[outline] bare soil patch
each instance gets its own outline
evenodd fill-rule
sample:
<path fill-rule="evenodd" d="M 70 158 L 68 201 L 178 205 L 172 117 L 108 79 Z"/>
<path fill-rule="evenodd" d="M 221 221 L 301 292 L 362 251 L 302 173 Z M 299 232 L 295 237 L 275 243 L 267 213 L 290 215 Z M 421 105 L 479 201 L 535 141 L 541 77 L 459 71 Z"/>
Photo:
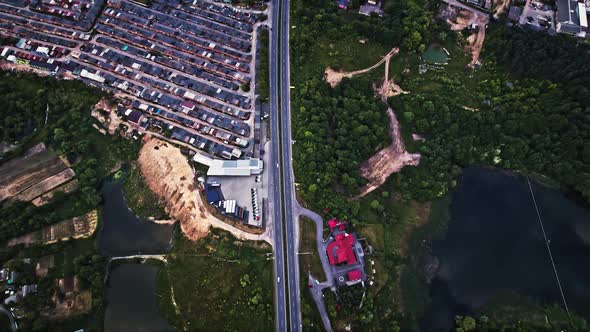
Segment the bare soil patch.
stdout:
<path fill-rule="evenodd" d="M 186 157 L 181 153 L 179 148 L 161 140 L 150 138 L 146 135 L 145 143 L 140 152 L 138 164 L 147 184 L 154 193 L 166 201 L 166 210 L 171 217 L 180 221 L 181 230 L 190 239 L 194 241 L 206 236 L 211 226 L 223 229 L 230 232 L 238 238 L 248 240 L 262 240 L 269 241 L 268 236 L 247 233 L 223 222 L 216 218 L 208 211 L 206 202 L 202 199 L 195 181 L 195 177 Z"/>
<path fill-rule="evenodd" d="M 47 150 L 44 144 L 40 143 L 27 151 L 22 156 L 13 159 L 0 166 L 0 201 L 13 197 L 20 200 L 28 201 L 49 191 L 68 181 L 75 176 L 75 173 L 55 154 Z"/>
<path fill-rule="evenodd" d="M 43 278 L 43 277 L 47 276 L 49 269 L 54 267 L 55 265 L 55 256 L 53 255 L 47 255 L 49 256 L 44 256 L 40 258 L 36 265 L 35 271 L 35 275 L 39 278 Z"/>
<path fill-rule="evenodd" d="M 53 301 L 56 307 L 47 314 L 52 319 L 64 319 L 69 317 L 86 313 L 90 311 L 92 307 L 92 296 L 91 291 L 87 290 L 81 291 L 79 285 L 79 279 L 75 276 L 56 280 L 58 289 L 53 297 Z"/>
<path fill-rule="evenodd" d="M 498 19 L 500 15 L 504 13 L 509 6 L 510 4 L 510 0 L 495 0 L 497 1 L 493 1 L 492 11 L 494 18 Z"/>
<path fill-rule="evenodd" d="M 391 56 L 395 55 L 399 52 L 399 48 L 394 48 L 387 54 L 378 62 L 372 66 L 364 69 L 350 72 L 337 71 L 329 67 L 325 69 L 324 76 L 325 80 L 329 83 L 332 88 L 336 87 L 344 78 L 349 78 L 365 73 L 378 67 L 387 60 L 391 58 Z"/>
<path fill-rule="evenodd" d="M 392 144 L 378 152 L 361 165 L 360 171 L 362 176 L 369 180 L 369 183 L 362 188 L 360 194 L 357 198 L 365 195 L 382 185 L 390 175 L 401 170 L 405 166 L 418 166 L 420 159 L 420 154 L 406 152 L 401 135 L 399 123 L 393 110 L 390 107 L 387 111 L 390 121 L 390 131 L 392 139 Z"/>
<path fill-rule="evenodd" d="M 78 189 L 78 180 L 74 179 L 70 181 L 63 184 L 48 192 L 36 198 L 31 201 L 35 206 L 42 206 L 50 202 L 53 198 L 58 192 L 62 192 L 66 194 L 73 192 Z"/>
<path fill-rule="evenodd" d="M 36 197 L 40 196 L 49 191 L 74 178 L 75 174 L 71 168 L 67 168 L 62 171 L 39 182 L 23 191 L 13 198 L 22 201 L 30 201 Z"/>
<path fill-rule="evenodd" d="M 465 51 L 472 53 L 472 59 L 468 66 L 473 69 L 478 62 L 479 64 L 479 59 L 485 38 L 485 31 L 486 27 L 489 22 L 489 16 L 485 15 L 474 10 L 470 10 L 463 8 L 459 8 L 448 3 L 439 13 L 439 17 L 445 20 L 450 26 L 453 31 L 460 31 L 470 27 L 474 27 L 471 34 L 467 39 L 467 43 L 465 46 Z"/>

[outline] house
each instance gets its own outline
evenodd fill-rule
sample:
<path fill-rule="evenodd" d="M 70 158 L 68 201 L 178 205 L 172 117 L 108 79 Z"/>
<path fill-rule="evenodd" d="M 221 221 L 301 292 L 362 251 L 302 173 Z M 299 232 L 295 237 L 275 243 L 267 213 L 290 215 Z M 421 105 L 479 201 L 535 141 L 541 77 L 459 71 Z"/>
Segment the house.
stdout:
<path fill-rule="evenodd" d="M 354 252 L 353 247 L 355 243 L 355 238 L 354 234 L 343 233 L 335 236 L 335 240 L 328 245 L 327 250 L 328 258 L 331 265 L 349 265 L 353 264 L 357 262 Z"/>
<path fill-rule="evenodd" d="M 341 9 L 347 9 L 349 5 L 350 0 L 338 0 L 337 3 L 338 3 L 338 7 Z"/>
<path fill-rule="evenodd" d="M 59 68 L 58 64 L 54 63 L 53 60 L 48 60 L 47 62 L 43 61 L 34 60 L 30 60 L 29 63 L 30 66 L 39 69 L 51 72 L 56 72 Z"/>
<path fill-rule="evenodd" d="M 331 219 L 327 222 L 331 233 L 330 240 L 325 248 L 329 263 L 332 267 L 332 272 L 338 285 L 352 285 L 361 282 L 365 279 L 364 270 L 364 252 L 360 243 L 355 234 L 347 232 L 347 222 L 335 219 Z"/>
<path fill-rule="evenodd" d="M 556 0 L 557 10 L 556 17 L 557 25 L 556 23 L 558 33 L 565 33 L 577 35 L 582 31 L 580 19 L 580 14 L 582 15 L 585 21 L 586 16 L 585 9 L 583 14 L 580 13 L 580 8 L 583 6 L 579 6 L 578 2 L 574 0 Z"/>
<path fill-rule="evenodd" d="M 521 7 L 517 6 L 512 6 L 509 11 L 508 15 L 508 19 L 514 22 L 518 22 L 522 13 L 522 11 Z"/>
<path fill-rule="evenodd" d="M 15 294 L 12 294 L 7 298 L 4 300 L 4 304 L 7 305 L 11 305 L 9 304 L 13 303 L 15 304 L 19 302 L 20 298 L 19 294 L 17 293 L 13 293 Z"/>
<path fill-rule="evenodd" d="M 141 129 L 145 130 L 147 128 L 148 124 L 148 119 L 144 116 L 142 112 L 135 110 L 131 109 L 127 109 L 124 114 L 127 118 L 127 122 L 128 122 L 134 127 L 137 129 Z"/>
<path fill-rule="evenodd" d="M 367 16 L 371 16 L 374 13 L 378 15 L 380 17 L 382 17 L 384 13 L 379 4 L 374 5 L 369 2 L 366 3 L 368 4 L 362 5 L 360 6 L 359 10 L 359 14 Z"/>
<path fill-rule="evenodd" d="M 196 105 L 190 102 L 186 101 L 185 101 L 181 103 L 181 107 L 187 112 L 189 111 L 193 111 L 195 109 Z"/>
<path fill-rule="evenodd" d="M 26 297 L 31 294 L 37 292 L 37 286 L 36 284 L 32 284 L 30 285 L 24 285 L 20 291 L 19 292 L 19 293 L 23 298 Z"/>

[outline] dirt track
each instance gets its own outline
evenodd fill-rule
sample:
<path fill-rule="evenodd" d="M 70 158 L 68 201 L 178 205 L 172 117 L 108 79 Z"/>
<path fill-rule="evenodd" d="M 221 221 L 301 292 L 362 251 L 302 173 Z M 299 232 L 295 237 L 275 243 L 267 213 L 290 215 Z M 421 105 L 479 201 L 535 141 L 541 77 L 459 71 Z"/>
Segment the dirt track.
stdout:
<path fill-rule="evenodd" d="M 405 165 L 418 166 L 421 155 L 408 153 L 405 148 L 401 135 L 398 121 L 395 114 L 390 107 L 387 111 L 390 121 L 390 129 L 392 140 L 392 144 L 388 147 L 381 150 L 374 155 L 361 165 L 361 175 L 369 180 L 369 183 L 362 188 L 359 197 L 366 195 L 383 184 L 390 175 L 401 170 Z"/>
<path fill-rule="evenodd" d="M 194 175 L 186 157 L 180 153 L 180 149 L 166 142 L 146 136 L 146 141 L 140 152 L 138 163 L 148 185 L 152 191 L 166 201 L 166 210 L 171 217 L 180 221 L 181 230 L 190 240 L 197 240 L 206 236 L 211 226 L 228 231 L 238 238 L 245 240 L 262 240 L 270 243 L 270 238 L 268 234 L 256 235 L 239 230 L 217 219 L 208 212 L 195 184 Z"/>
<path fill-rule="evenodd" d="M 336 87 L 342 80 L 344 78 L 350 78 L 354 76 L 362 74 L 374 69 L 381 65 L 383 63 L 391 58 L 391 56 L 395 55 L 399 52 L 399 48 L 394 48 L 387 54 L 378 62 L 372 66 L 364 69 L 350 72 L 335 71 L 335 70 L 329 67 L 325 70 L 324 74 L 325 80 L 329 83 L 332 88 Z"/>

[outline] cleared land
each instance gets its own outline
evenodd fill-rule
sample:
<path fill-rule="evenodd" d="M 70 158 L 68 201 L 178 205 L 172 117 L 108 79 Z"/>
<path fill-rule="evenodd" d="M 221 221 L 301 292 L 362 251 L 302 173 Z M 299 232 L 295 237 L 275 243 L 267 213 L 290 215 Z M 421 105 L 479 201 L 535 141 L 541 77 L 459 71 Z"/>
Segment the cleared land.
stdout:
<path fill-rule="evenodd" d="M 195 182 L 194 175 L 186 157 L 181 152 L 179 148 L 160 140 L 146 137 L 147 140 L 140 152 L 138 161 L 139 167 L 150 189 L 165 201 L 165 209 L 171 218 L 179 220 L 182 232 L 190 239 L 194 241 L 205 237 L 208 233 L 211 226 L 223 229 L 230 232 L 239 239 L 256 241 L 260 240 L 270 242 L 270 238 L 267 233 L 258 235 L 245 232 L 223 222 L 211 215 L 207 209 L 206 204 L 202 199 Z"/>
<path fill-rule="evenodd" d="M 74 179 L 61 185 L 30 201 L 36 206 L 42 206 L 50 202 L 57 193 L 66 193 L 64 194 L 70 193 L 78 189 L 78 180 Z"/>
<path fill-rule="evenodd" d="M 399 52 L 399 48 L 394 48 L 388 53 L 379 61 L 375 64 L 370 67 L 360 70 L 349 72 L 337 71 L 331 68 L 332 67 L 327 67 L 324 73 L 325 80 L 329 83 L 331 87 L 335 87 L 341 82 L 343 78 L 351 78 L 358 75 L 368 72 L 378 67 L 385 62 L 389 60 L 391 56 L 395 55 Z"/>
<path fill-rule="evenodd" d="M 20 200 L 29 201 L 57 187 L 73 178 L 75 174 L 57 155 L 47 150 L 44 144 L 42 143 L 30 149 L 22 156 L 11 160 L 0 166 L 0 201 L 10 198 Z"/>
<path fill-rule="evenodd" d="M 414 166 L 418 166 L 420 159 L 420 154 L 412 153 L 407 152 L 401 136 L 399 123 L 393 110 L 390 107 L 387 112 L 390 119 L 390 131 L 392 139 L 392 144 L 378 152 L 361 165 L 361 175 L 369 180 L 369 183 L 362 188 L 359 197 L 363 196 L 374 190 L 384 183 L 390 175 L 401 170 L 405 166 L 409 165 Z"/>
<path fill-rule="evenodd" d="M 88 290 L 81 290 L 79 286 L 79 279 L 74 275 L 73 277 L 67 277 L 56 281 L 58 289 L 52 299 L 55 305 L 54 309 L 48 314 L 49 318 L 56 320 L 67 318 L 69 317 L 86 313 L 90 311 L 92 307 L 92 293 Z"/>
<path fill-rule="evenodd" d="M 54 242 L 67 240 L 71 238 L 76 239 L 90 237 L 96 230 L 98 219 L 98 214 L 97 210 L 93 210 L 85 215 L 66 220 L 60 222 L 37 231 L 9 240 L 7 246 L 14 246 L 20 244 L 30 245 L 39 243 L 44 244 L 49 244 Z"/>
<path fill-rule="evenodd" d="M 447 22 L 453 31 L 460 31 L 473 26 L 476 25 L 471 34 L 467 39 L 467 43 L 465 47 L 466 52 L 471 53 L 472 57 L 471 62 L 467 65 L 473 69 L 479 60 L 485 38 L 486 26 L 489 22 L 489 16 L 483 14 L 468 7 L 460 8 L 449 3 L 447 6 L 440 11 L 440 17 Z"/>

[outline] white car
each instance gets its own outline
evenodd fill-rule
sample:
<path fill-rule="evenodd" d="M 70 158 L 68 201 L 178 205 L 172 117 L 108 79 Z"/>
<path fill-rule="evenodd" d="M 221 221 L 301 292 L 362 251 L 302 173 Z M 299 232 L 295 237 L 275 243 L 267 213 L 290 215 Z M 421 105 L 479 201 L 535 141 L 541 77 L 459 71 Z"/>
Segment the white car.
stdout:
<path fill-rule="evenodd" d="M 277 277 L 277 283 L 280 283 L 280 277 Z"/>

